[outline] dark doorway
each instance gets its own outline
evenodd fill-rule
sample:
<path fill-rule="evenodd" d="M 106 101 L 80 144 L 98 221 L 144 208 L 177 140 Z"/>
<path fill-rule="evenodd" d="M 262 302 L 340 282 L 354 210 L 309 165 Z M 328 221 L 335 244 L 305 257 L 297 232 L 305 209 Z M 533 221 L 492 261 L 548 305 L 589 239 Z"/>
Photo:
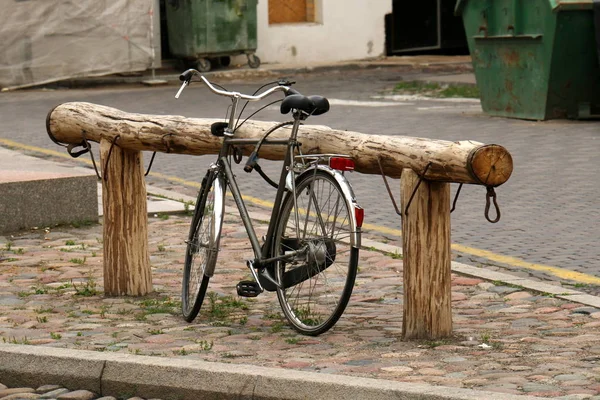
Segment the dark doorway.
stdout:
<path fill-rule="evenodd" d="M 410 53 L 421 53 L 468 54 L 468 49 L 462 19 L 454 15 L 454 6 L 457 0 L 423 0 L 417 1 L 393 0 L 392 14 L 386 15 L 386 50 L 388 55 L 394 55 Z"/>
<path fill-rule="evenodd" d="M 167 24 L 166 11 L 165 0 L 159 0 L 160 8 L 160 23 L 161 41 L 161 45 L 162 59 L 165 60 L 171 59 L 172 55 L 170 51 L 168 39 L 168 29 Z"/>

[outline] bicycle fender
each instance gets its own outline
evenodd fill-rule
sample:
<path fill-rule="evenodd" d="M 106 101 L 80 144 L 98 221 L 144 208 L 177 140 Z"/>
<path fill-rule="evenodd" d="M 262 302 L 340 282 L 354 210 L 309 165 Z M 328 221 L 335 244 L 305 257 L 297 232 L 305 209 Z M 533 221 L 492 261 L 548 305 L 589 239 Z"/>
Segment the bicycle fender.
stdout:
<path fill-rule="evenodd" d="M 218 253 L 222 227 L 224 218 L 225 198 L 225 191 L 226 187 L 222 178 L 218 174 L 214 182 L 215 187 L 214 192 L 215 197 L 214 206 L 214 218 L 212 222 L 211 230 L 210 234 L 212 243 L 215 243 L 216 248 L 210 250 L 212 256 L 217 257 Z M 213 276 L 216 263 L 208 263 L 213 265 L 212 268 L 207 268 L 203 274 L 211 278 Z"/>
<path fill-rule="evenodd" d="M 360 248 L 361 244 L 361 229 L 358 225 L 356 219 L 356 208 L 358 204 L 352 188 L 349 182 L 342 173 L 325 165 L 321 165 L 319 164 L 304 171 L 296 178 L 296 182 L 298 182 L 306 176 L 314 172 L 314 168 L 329 174 L 334 178 L 339 185 L 346 199 L 351 217 L 351 224 L 352 234 L 350 237 L 350 243 L 352 247 Z"/>

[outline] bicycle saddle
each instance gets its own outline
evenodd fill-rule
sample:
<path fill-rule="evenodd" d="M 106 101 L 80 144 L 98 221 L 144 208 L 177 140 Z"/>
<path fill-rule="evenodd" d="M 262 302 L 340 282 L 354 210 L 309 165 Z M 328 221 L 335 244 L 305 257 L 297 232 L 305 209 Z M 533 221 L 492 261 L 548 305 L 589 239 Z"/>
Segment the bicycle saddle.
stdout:
<path fill-rule="evenodd" d="M 293 109 L 300 110 L 310 115 L 320 115 L 326 113 L 330 108 L 328 100 L 324 97 L 320 96 L 305 96 L 296 92 L 296 93 L 286 96 L 281 105 L 280 110 L 282 114 L 287 114 Z"/>

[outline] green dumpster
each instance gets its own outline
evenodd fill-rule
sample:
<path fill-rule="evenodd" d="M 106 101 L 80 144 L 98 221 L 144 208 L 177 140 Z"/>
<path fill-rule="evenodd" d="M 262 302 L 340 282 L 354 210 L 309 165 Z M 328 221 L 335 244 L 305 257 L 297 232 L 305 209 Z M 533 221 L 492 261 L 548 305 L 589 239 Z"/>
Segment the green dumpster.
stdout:
<path fill-rule="evenodd" d="M 231 55 L 247 54 L 249 67 L 256 68 L 260 65 L 260 60 L 254 53 L 257 46 L 257 0 L 167 0 L 165 6 L 169 48 L 172 54 L 185 62 L 186 66 L 196 68 L 202 72 L 208 72 L 216 61 L 224 65 L 229 65 Z"/>
<path fill-rule="evenodd" d="M 587 118 L 600 115 L 600 70 L 594 22 L 594 0 L 457 0 L 455 11 L 456 15 L 462 16 L 484 112 L 492 115 L 537 120 L 564 118 Z"/>

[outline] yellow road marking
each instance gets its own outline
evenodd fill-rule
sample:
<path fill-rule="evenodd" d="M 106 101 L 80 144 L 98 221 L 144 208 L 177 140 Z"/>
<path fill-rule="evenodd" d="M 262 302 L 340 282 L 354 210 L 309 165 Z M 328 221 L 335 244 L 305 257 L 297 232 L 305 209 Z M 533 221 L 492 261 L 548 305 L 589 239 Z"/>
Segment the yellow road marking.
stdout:
<path fill-rule="evenodd" d="M 581 283 L 589 284 L 600 285 L 600 278 L 595 276 L 568 270 L 562 268 L 528 262 L 515 257 L 497 254 L 490 251 L 475 248 L 458 244 L 452 244 L 451 248 L 458 252 L 488 259 L 492 261 L 516 267 L 532 270 L 544 272 L 557 277 Z M 69 155 L 65 153 L 24 144 L 7 139 L 0 138 L 0 143 L 6 146 L 48 155 L 74 160 L 83 164 L 92 165 L 92 161 L 88 159 L 74 159 Z M 200 188 L 200 183 L 154 172 L 150 172 L 151 176 L 167 180 L 181 184 L 185 186 L 196 188 Z M 385 234 L 390 234 L 396 236 L 401 236 L 401 230 L 370 224 L 363 224 L 363 228 Z M 267 208 L 272 208 L 274 203 L 251 196 L 243 195 L 244 201 Z"/>
<path fill-rule="evenodd" d="M 595 276 L 546 265 L 532 263 L 510 256 L 504 256 L 486 250 L 478 249 L 457 244 L 452 244 L 451 248 L 461 253 L 465 253 L 484 258 L 497 262 L 526 269 L 545 272 L 560 278 L 566 279 L 582 283 L 600 285 L 600 278 Z"/>
<path fill-rule="evenodd" d="M 10 147 L 18 148 L 24 150 L 26 150 L 38 153 L 60 157 L 78 161 L 92 166 L 92 161 L 85 159 L 73 159 L 68 153 L 51 150 L 29 145 L 24 144 L 7 139 L 0 138 L 0 144 Z"/>

